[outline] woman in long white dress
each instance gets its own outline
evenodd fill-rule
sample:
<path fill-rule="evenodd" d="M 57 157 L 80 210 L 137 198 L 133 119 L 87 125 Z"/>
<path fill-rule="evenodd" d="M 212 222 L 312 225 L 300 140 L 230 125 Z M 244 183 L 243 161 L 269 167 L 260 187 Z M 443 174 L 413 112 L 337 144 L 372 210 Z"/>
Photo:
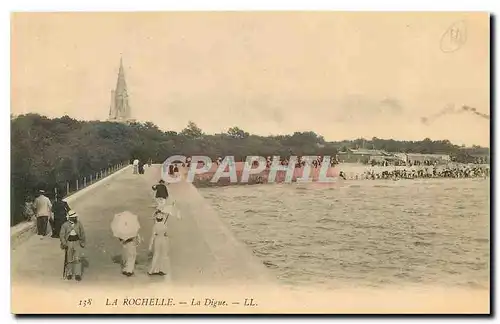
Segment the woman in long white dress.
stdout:
<path fill-rule="evenodd" d="M 167 226 L 166 222 L 167 218 L 165 214 L 160 210 L 156 210 L 154 214 L 155 219 L 155 223 L 153 227 L 152 234 L 149 247 L 149 251 L 153 253 L 153 257 L 152 262 L 148 275 L 165 275 L 167 270 L 167 253 L 168 247 Z"/>
<path fill-rule="evenodd" d="M 129 277 L 134 274 L 135 264 L 137 256 L 137 246 L 143 241 L 139 233 L 136 237 L 130 238 L 125 240 L 119 239 L 122 245 L 122 274 Z"/>

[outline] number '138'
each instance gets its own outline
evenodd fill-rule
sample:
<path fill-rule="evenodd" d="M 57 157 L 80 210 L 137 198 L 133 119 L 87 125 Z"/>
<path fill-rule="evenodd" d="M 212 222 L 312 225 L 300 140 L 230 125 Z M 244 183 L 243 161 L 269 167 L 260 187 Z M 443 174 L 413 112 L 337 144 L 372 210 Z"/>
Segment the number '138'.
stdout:
<path fill-rule="evenodd" d="M 88 299 L 84 299 L 79 301 L 79 306 L 86 307 L 91 305 L 92 303 L 92 299 L 90 298 Z"/>

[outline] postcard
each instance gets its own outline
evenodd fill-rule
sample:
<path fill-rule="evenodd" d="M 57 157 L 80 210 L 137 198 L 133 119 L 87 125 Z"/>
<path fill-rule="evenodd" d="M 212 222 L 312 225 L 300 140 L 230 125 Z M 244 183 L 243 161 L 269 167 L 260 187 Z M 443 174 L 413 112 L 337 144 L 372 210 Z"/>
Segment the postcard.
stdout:
<path fill-rule="evenodd" d="M 15 314 L 490 314 L 490 14 L 485 12 L 332 12 L 326 11 L 214 12 L 15 12 L 11 16 L 11 310 Z"/>

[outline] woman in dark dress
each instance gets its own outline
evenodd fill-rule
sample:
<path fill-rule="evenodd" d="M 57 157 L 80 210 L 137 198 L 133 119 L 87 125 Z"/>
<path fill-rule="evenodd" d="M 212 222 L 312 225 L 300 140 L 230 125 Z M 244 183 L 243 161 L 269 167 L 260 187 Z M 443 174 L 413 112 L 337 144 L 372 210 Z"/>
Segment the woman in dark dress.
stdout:
<path fill-rule="evenodd" d="M 55 238 L 59 238 L 59 236 L 61 229 L 62 225 L 66 222 L 68 213 L 71 209 L 67 202 L 61 199 L 60 200 L 56 194 L 55 196 L 55 200 L 52 206 L 52 209 L 54 217 L 52 232 L 52 237 Z"/>

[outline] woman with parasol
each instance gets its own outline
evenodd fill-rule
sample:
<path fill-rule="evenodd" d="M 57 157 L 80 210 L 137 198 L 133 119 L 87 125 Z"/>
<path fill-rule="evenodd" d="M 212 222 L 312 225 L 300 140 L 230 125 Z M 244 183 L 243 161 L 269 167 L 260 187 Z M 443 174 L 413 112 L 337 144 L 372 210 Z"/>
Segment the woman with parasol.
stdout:
<path fill-rule="evenodd" d="M 135 264 L 137 253 L 137 246 L 143 241 L 139 233 L 140 226 L 137 215 L 131 213 L 131 212 L 126 211 L 121 213 L 116 214 L 111 224 L 113 235 L 119 239 L 122 245 L 122 274 L 129 277 L 134 274 Z"/>

